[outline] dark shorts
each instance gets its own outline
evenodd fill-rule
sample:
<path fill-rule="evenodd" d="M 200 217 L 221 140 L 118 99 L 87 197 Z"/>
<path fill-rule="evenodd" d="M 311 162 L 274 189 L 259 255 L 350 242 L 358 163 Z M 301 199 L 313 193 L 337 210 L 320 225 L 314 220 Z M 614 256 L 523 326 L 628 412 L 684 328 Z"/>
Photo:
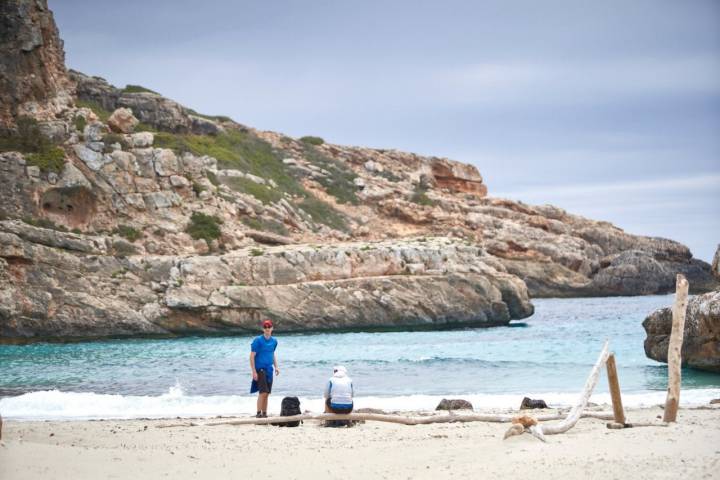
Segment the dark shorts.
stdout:
<path fill-rule="evenodd" d="M 260 393 L 271 393 L 272 387 L 272 381 L 268 381 L 265 369 L 261 369 L 257 372 L 258 374 L 258 381 L 257 379 L 258 391 Z"/>
<path fill-rule="evenodd" d="M 326 405 L 329 410 L 333 413 L 338 414 L 348 414 L 352 412 L 353 408 L 352 406 L 347 408 L 332 408 L 330 398 L 326 399 Z"/>

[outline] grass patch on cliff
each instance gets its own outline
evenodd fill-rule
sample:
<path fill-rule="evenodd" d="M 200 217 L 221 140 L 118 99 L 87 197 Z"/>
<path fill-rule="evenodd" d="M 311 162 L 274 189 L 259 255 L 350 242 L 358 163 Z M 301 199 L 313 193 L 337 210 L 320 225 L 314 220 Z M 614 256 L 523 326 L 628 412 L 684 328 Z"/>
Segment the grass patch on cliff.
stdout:
<path fill-rule="evenodd" d="M 296 205 L 310 215 L 314 222 L 323 224 L 331 228 L 345 232 L 349 232 L 349 228 L 345 216 L 336 210 L 330 205 L 312 196 L 309 196 Z"/>
<path fill-rule="evenodd" d="M 251 195 L 263 203 L 267 204 L 281 200 L 283 197 L 282 192 L 267 185 L 263 185 L 242 177 L 221 177 L 221 182 L 236 191 Z"/>
<path fill-rule="evenodd" d="M 102 141 L 104 145 L 103 152 L 106 153 L 112 153 L 114 150 L 113 145 L 118 144 L 122 150 L 126 150 L 130 148 L 130 146 L 122 134 L 112 133 L 113 132 L 103 135 Z"/>
<path fill-rule="evenodd" d="M 68 230 L 65 226 L 56 224 L 52 221 L 45 218 L 41 218 L 23 217 L 21 220 L 25 223 L 32 226 L 64 232 L 68 232 Z"/>
<path fill-rule="evenodd" d="M 17 151 L 25 153 L 41 153 L 49 151 L 55 144 L 41 132 L 40 126 L 37 120 L 31 117 L 25 116 L 21 116 L 16 119 L 16 126 L 15 130 L 4 134 L 0 137 L 0 151 Z"/>
<path fill-rule="evenodd" d="M 304 143 L 306 144 L 318 146 L 324 144 L 325 142 L 323 138 L 315 136 L 304 136 L 299 139 L 299 140 Z"/>
<path fill-rule="evenodd" d="M 198 156 L 206 155 L 217 158 L 219 168 L 240 170 L 268 180 L 272 180 L 279 186 L 276 190 L 293 195 L 305 196 L 307 194 L 295 178 L 288 174 L 282 161 L 282 156 L 280 152 L 274 150 L 270 144 L 248 131 L 230 129 L 225 133 L 214 135 L 175 134 L 164 132 L 155 134 L 155 146 L 173 149 L 180 153 L 189 152 Z M 244 185 L 249 188 L 254 187 Z"/>
<path fill-rule="evenodd" d="M 213 240 L 219 238 L 221 234 L 220 225 L 222 222 L 219 218 L 199 212 L 194 212 L 188 225 L 185 231 L 194 239 L 204 239 L 208 244 Z"/>
<path fill-rule="evenodd" d="M 274 233 L 279 235 L 288 236 L 288 231 L 284 224 L 273 220 L 260 218 L 253 218 L 247 217 L 242 219 L 242 222 L 249 227 L 256 230 Z"/>
<path fill-rule="evenodd" d="M 79 133 L 83 132 L 86 125 L 87 125 L 87 121 L 84 116 L 79 115 L 75 117 L 74 121 L 74 125 L 76 129 Z"/>
<path fill-rule="evenodd" d="M 89 100 L 84 100 L 78 99 L 76 102 L 76 106 L 83 108 L 87 108 L 91 110 L 102 122 L 107 122 L 107 120 L 110 116 L 112 112 L 109 111 L 103 108 L 101 104 L 95 101 Z"/>
<path fill-rule="evenodd" d="M 160 95 L 159 93 L 148 88 L 144 87 L 140 85 L 135 85 L 129 84 L 124 87 L 126 88 L 122 89 L 123 94 L 124 93 L 150 93 L 158 95 Z"/>
<path fill-rule="evenodd" d="M 120 225 L 116 228 L 115 233 L 123 237 L 131 242 L 134 242 L 140 238 L 142 234 L 134 228 L 130 226 L 124 225 Z"/>
<path fill-rule="evenodd" d="M 188 112 L 193 115 L 199 117 L 213 121 L 220 122 L 235 122 L 230 117 L 223 115 L 209 115 L 200 113 L 192 109 L 187 108 Z"/>
<path fill-rule="evenodd" d="M 384 170 L 382 171 L 378 171 L 374 172 L 376 175 L 386 179 L 392 182 L 398 182 L 402 180 L 402 178 L 396 175 L 390 171 L 388 170 Z"/>
<path fill-rule="evenodd" d="M 61 148 L 56 146 L 54 142 L 42 133 L 39 123 L 32 117 L 22 116 L 16 119 L 16 127 L 14 131 L 0 136 L 0 151 L 18 151 L 26 154 L 25 157 L 28 165 L 35 166 L 39 168 L 42 173 L 60 173 L 64 167 L 65 151 Z"/>
<path fill-rule="evenodd" d="M 60 147 L 51 147 L 44 151 L 26 155 L 26 160 L 29 165 L 37 166 L 44 173 L 48 173 L 52 172 L 58 174 L 63 171 L 64 167 L 65 152 Z"/>
<path fill-rule="evenodd" d="M 429 198 L 426 193 L 427 191 L 427 187 L 425 187 L 420 184 L 416 184 L 413 192 L 410 196 L 408 200 L 419 205 L 428 206 L 433 206 L 437 203 Z"/>
<path fill-rule="evenodd" d="M 339 203 L 349 203 L 357 206 L 360 202 L 356 194 L 356 188 L 354 181 L 357 176 L 350 168 L 343 163 L 328 156 L 313 145 L 305 143 L 304 146 L 304 156 L 310 163 L 326 171 L 329 175 L 315 179 L 321 184 L 327 193 L 335 197 Z"/>

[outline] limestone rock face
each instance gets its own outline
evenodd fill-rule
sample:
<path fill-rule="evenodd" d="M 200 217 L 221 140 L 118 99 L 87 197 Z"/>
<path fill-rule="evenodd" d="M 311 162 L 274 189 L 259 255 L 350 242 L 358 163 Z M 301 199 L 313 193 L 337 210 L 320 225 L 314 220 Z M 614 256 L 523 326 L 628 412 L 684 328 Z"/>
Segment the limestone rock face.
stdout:
<path fill-rule="evenodd" d="M 62 63 L 62 47 L 44 1 L 15 0 L 2 3 L 0 79 L 0 117 L 29 113 L 41 120 L 37 128 L 65 153 L 60 163 L 40 166 L 19 152 L 0 152 L 0 338 L 7 342 L 22 339 L 253 331 L 260 314 L 274 317 L 288 330 L 395 327 L 430 328 L 449 325 L 501 325 L 533 313 L 527 296 L 641 295 L 673 291 L 675 275 L 684 272 L 694 293 L 718 288 L 710 266 L 693 258 L 687 247 L 670 240 L 629 235 L 613 225 L 576 216 L 550 205 L 536 206 L 489 196 L 478 169 L 455 161 L 394 150 L 333 145 L 316 138 L 311 142 L 244 126 L 224 117 L 203 116 L 161 95 L 136 88 L 118 89 L 100 78 L 70 71 L 80 100 L 91 101 L 114 114 L 111 122 L 100 121 L 103 112 L 61 104 L 67 80 Z M 134 117 L 160 131 L 130 133 Z"/>
<path fill-rule="evenodd" d="M 120 108 L 130 110 L 134 116 L 142 122 L 164 131 L 180 133 L 215 134 L 223 130 L 221 126 L 211 120 L 192 115 L 190 111 L 178 103 L 153 92 L 126 92 L 111 85 L 102 78 L 88 76 L 76 71 L 69 70 L 70 77 L 77 85 L 77 95 L 79 99 L 97 103 L 110 112 Z"/>
<path fill-rule="evenodd" d="M 714 256 L 712 264 L 712 272 L 716 279 L 720 280 L 720 245 L 719 245 Z"/>
<path fill-rule="evenodd" d="M 439 188 L 447 188 L 457 192 L 472 193 L 482 196 L 487 195 L 487 188 L 483 183 L 482 177 L 474 166 L 450 161 L 444 159 L 434 158 L 431 162 L 431 166 L 432 174 L 436 183 Z"/>
<path fill-rule="evenodd" d="M 263 250 L 239 250 L 220 256 L 210 255 L 189 257 L 117 254 L 129 244 L 118 237 L 93 237 L 38 228 L 16 221 L 0 221 L 0 342 L 120 336 L 255 331 L 260 317 L 270 317 L 282 331 L 390 328 L 433 328 L 439 326 L 486 326 L 507 324 L 511 319 L 527 317 L 533 313 L 524 284 L 515 277 L 492 268 L 483 250 L 443 239 L 372 244 L 342 243 L 322 249 L 307 245 L 274 247 Z"/>
<path fill-rule="evenodd" d="M 127 108 L 118 108 L 112 113 L 107 122 L 111 130 L 118 133 L 132 133 L 133 129 L 140 121 L 136 118 L 135 118 L 131 110 Z"/>
<path fill-rule="evenodd" d="M 707 371 L 720 372 L 720 290 L 700 295 L 691 297 L 688 303 L 681 356 L 683 365 Z M 661 362 L 667 362 L 668 345 L 672 327 L 672 307 L 655 310 L 642 322 L 647 335 L 644 345 L 645 352 L 648 357 Z"/>
<path fill-rule="evenodd" d="M 0 81 L 0 130 L 13 128 L 17 117 L 23 115 L 31 116 L 41 120 L 52 120 L 60 112 L 72 105 L 72 85 L 65 69 L 63 45 L 53 18 L 52 12 L 48 9 L 46 0 L 9 0 L 0 2 Z"/>

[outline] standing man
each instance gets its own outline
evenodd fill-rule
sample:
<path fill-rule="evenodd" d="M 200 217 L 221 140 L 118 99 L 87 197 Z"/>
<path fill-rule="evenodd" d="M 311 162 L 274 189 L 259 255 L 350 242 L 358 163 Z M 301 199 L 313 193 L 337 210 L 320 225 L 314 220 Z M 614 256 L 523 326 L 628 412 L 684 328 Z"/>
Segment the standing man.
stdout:
<path fill-rule="evenodd" d="M 255 338 L 251 344 L 250 363 L 253 381 L 252 380 L 250 393 L 258 392 L 257 409 L 256 418 L 267 418 L 267 413 L 268 397 L 271 392 L 273 380 L 273 373 L 280 374 L 275 353 L 278 343 L 276 339 L 272 337 L 273 325 L 269 318 L 262 322 L 263 334 Z"/>

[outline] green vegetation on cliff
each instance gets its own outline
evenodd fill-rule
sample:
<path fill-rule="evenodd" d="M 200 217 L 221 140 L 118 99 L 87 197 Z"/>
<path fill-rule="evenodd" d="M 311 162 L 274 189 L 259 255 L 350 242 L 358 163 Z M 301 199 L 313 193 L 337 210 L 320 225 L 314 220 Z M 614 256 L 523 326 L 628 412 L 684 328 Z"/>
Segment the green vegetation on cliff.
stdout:
<path fill-rule="evenodd" d="M 218 122 L 233 122 L 232 118 L 224 115 L 209 115 L 200 113 L 192 109 L 188 108 L 187 107 L 187 111 L 192 115 L 206 119 Z"/>
<path fill-rule="evenodd" d="M 197 156 L 207 155 L 216 158 L 220 168 L 240 170 L 275 183 L 277 187 L 263 185 L 242 177 L 218 177 L 207 171 L 208 179 L 215 185 L 224 184 L 236 191 L 251 195 L 265 204 L 277 202 L 283 199 L 286 194 L 290 196 L 290 200 L 311 215 L 315 222 L 324 224 L 332 228 L 347 231 L 348 227 L 345 217 L 330 205 L 316 198 L 301 185 L 298 179 L 291 175 L 282 161 L 284 152 L 276 150 L 268 143 L 247 130 L 230 129 L 225 133 L 214 135 L 178 134 L 163 132 L 156 132 L 154 146 L 172 149 L 179 153 L 189 152 Z M 355 196 L 354 173 L 349 168 L 316 149 L 313 145 L 305 144 L 306 153 L 311 162 L 330 173 L 329 178 L 319 182 L 341 203 L 359 204 L 359 199 Z M 276 233 L 280 233 L 272 228 L 261 228 Z"/>
<path fill-rule="evenodd" d="M 134 242 L 142 236 L 141 232 L 130 226 L 124 225 L 119 225 L 115 231 L 119 235 L 125 238 L 131 242 Z"/>
<path fill-rule="evenodd" d="M 434 206 L 435 202 L 426 195 L 427 189 L 428 188 L 416 183 L 413 194 L 410 196 L 409 200 L 414 203 L 425 206 Z"/>
<path fill-rule="evenodd" d="M 221 183 L 225 184 L 235 191 L 245 193 L 251 195 L 263 203 L 268 204 L 279 201 L 283 198 L 282 192 L 269 186 L 260 184 L 248 179 L 240 177 L 223 177 Z"/>
<path fill-rule="evenodd" d="M 253 218 L 247 217 L 242 220 L 244 224 L 251 228 L 256 230 L 270 232 L 275 233 L 281 235 L 288 235 L 288 231 L 284 224 L 270 219 L 258 218 Z"/>
<path fill-rule="evenodd" d="M 64 167 L 65 152 L 60 147 L 50 147 L 46 150 L 41 152 L 26 155 L 27 164 L 37 166 L 44 173 L 61 173 Z"/>
<path fill-rule="evenodd" d="M 22 116 L 16 120 L 16 131 L 0 136 L 0 151 L 18 151 L 26 154 L 25 159 L 29 165 L 36 166 L 44 173 L 58 173 L 62 172 L 64 165 L 65 152 L 61 148 L 57 147 L 53 141 L 45 136 L 42 132 L 39 124 L 34 118 Z"/>
<path fill-rule="evenodd" d="M 236 130 L 228 130 L 227 132 L 216 135 L 174 134 L 165 132 L 155 134 L 155 146 L 173 149 L 181 153 L 187 151 L 199 156 L 206 155 L 216 158 L 220 168 L 240 170 L 275 182 L 278 186 L 278 190 L 292 195 L 304 196 L 306 193 L 297 180 L 287 173 L 280 154 L 273 149 L 271 145 L 248 131 Z"/>
<path fill-rule="evenodd" d="M 138 85 L 133 85 L 129 84 L 121 91 L 124 93 L 151 93 L 159 95 L 161 95 L 157 92 L 142 86 Z"/>
<path fill-rule="evenodd" d="M 305 136 L 298 139 L 302 142 L 306 144 L 318 146 L 324 144 L 324 140 L 320 137 L 314 136 Z"/>
<path fill-rule="evenodd" d="M 204 239 L 209 244 L 211 241 L 220 237 L 221 233 L 219 225 L 223 222 L 219 218 L 199 212 L 194 212 L 191 217 L 191 220 L 186 229 L 186 232 L 194 239 Z"/>
<path fill-rule="evenodd" d="M 112 113 L 104 108 L 97 102 L 89 100 L 83 100 L 79 99 L 75 102 L 78 107 L 90 109 L 101 121 L 106 122 Z"/>
<path fill-rule="evenodd" d="M 310 215 L 315 222 L 323 224 L 337 230 L 348 232 L 349 230 L 345 216 L 340 213 L 327 203 L 320 200 L 313 196 L 309 196 L 295 205 Z"/>
<path fill-rule="evenodd" d="M 330 157 L 313 145 L 305 143 L 304 148 L 304 154 L 307 160 L 312 164 L 320 168 L 330 174 L 316 179 L 324 188 L 328 193 L 337 199 L 338 203 L 349 203 L 355 205 L 359 204 L 359 200 L 356 194 L 356 188 L 354 181 L 357 176 L 352 170 L 343 163 Z"/>

